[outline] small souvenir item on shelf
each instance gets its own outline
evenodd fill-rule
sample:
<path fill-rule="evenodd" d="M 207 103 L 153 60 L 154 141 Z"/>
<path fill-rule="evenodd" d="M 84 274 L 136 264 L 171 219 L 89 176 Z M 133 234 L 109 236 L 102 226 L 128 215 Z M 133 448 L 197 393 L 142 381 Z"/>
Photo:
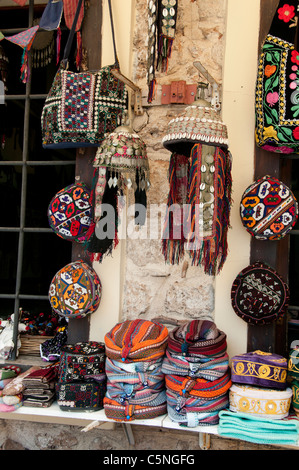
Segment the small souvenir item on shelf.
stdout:
<path fill-rule="evenodd" d="M 289 288 L 282 278 L 274 269 L 262 262 L 256 262 L 242 270 L 236 277 L 232 285 L 231 292 L 231 300 L 232 306 L 236 314 L 246 322 L 258 325 L 270 323 L 279 319 L 286 313 L 289 302 Z"/>
<path fill-rule="evenodd" d="M 56 394 L 57 402 L 61 410 L 66 411 L 96 411 L 103 408 L 103 400 L 106 389 L 106 385 L 107 384 L 93 381 L 87 381 L 83 382 L 56 382 Z"/>
<path fill-rule="evenodd" d="M 229 398 L 229 408 L 231 411 L 245 413 L 255 416 L 267 417 L 273 419 L 281 419 L 287 417 L 289 414 L 292 397 L 292 388 L 287 388 L 284 390 L 276 390 L 268 388 L 263 388 L 255 386 L 234 384 L 230 387 Z"/>
<path fill-rule="evenodd" d="M 98 307 L 101 301 L 102 289 L 101 282 L 95 270 L 82 261 L 75 261 L 67 265 L 57 272 L 51 282 L 49 290 L 49 298 L 52 309 L 59 315 L 68 318 L 75 318 L 80 319 L 94 312 Z"/>
<path fill-rule="evenodd" d="M 63 327 L 58 328 L 54 337 L 47 340 L 40 344 L 40 356 L 43 361 L 47 362 L 51 362 L 59 360 L 62 347 L 66 344 L 67 340 L 67 330 L 66 326 L 61 326 Z"/>
<path fill-rule="evenodd" d="M 287 359 L 277 354 L 264 352 L 259 350 L 254 351 L 234 356 L 232 359 L 231 370 L 231 379 L 233 383 L 252 385 L 262 387 L 273 389 L 285 390 L 287 387 Z"/>
<path fill-rule="evenodd" d="M 115 44 L 112 17 L 111 21 L 115 59 L 114 65 L 102 67 L 99 71 L 95 72 L 90 71 L 74 72 L 68 69 L 68 59 L 77 22 L 75 17 L 64 52 L 64 56 L 62 60 L 44 104 L 41 117 L 42 141 L 43 148 L 63 148 L 94 147 L 100 145 L 106 132 L 112 132 L 119 124 L 127 107 L 127 92 L 123 82 L 118 79 L 113 75 L 112 70 L 119 68 Z M 83 0 L 79 0 L 77 6 L 77 13 L 79 14 Z M 111 6 L 109 1 L 110 15 L 112 15 Z"/>
<path fill-rule="evenodd" d="M 107 385 L 107 390 L 104 400 L 104 409 L 107 417 L 118 421 L 131 421 L 137 419 L 148 419 L 163 415 L 167 410 L 164 374 L 162 370 L 162 363 L 168 337 L 168 329 L 161 324 L 147 320 L 135 319 L 116 324 L 105 336 L 106 363 Z"/>
<path fill-rule="evenodd" d="M 101 379 L 105 372 L 105 346 L 103 343 L 92 341 L 85 342 L 80 342 L 73 344 L 66 344 L 61 349 L 58 376 L 59 382 L 73 382 L 91 379 Z"/>
<path fill-rule="evenodd" d="M 83 243 L 85 239 L 91 223 L 92 206 L 90 200 L 90 191 L 85 183 L 74 183 L 60 190 L 52 199 L 48 208 L 48 218 L 49 224 L 52 229 L 57 235 L 66 240 L 75 241 L 79 243 Z"/>
<path fill-rule="evenodd" d="M 217 111 L 211 107 L 202 105 L 202 100 L 194 102 L 193 106 L 188 106 L 183 113 L 169 122 L 166 134 L 162 140 L 163 146 L 172 152 L 169 167 L 169 180 L 170 186 L 162 238 L 162 250 L 165 260 L 172 264 L 179 263 L 187 252 L 191 258 L 193 265 L 203 267 L 206 274 L 213 275 L 217 274 L 221 271 L 227 256 L 227 234 L 229 226 L 231 199 L 231 155 L 228 149 L 228 139 L 226 126 L 222 121 Z M 176 208 L 173 214 L 173 204 Z"/>
<path fill-rule="evenodd" d="M 247 188 L 242 196 L 240 206 L 240 214 L 242 223 L 248 232 L 255 238 L 261 240 L 279 240 L 289 233 L 294 226 L 298 218 L 298 203 L 292 191 L 282 182 L 271 176 L 267 175 L 256 181 Z"/>
<path fill-rule="evenodd" d="M 287 154 L 299 152 L 299 123 L 297 82 L 299 71 L 299 65 L 298 52 L 295 45 L 297 28 L 298 12 L 297 8 L 298 4 L 297 0 L 280 0 L 275 13 L 268 33 L 263 44 L 259 59 L 256 88 L 255 110 L 256 118 L 256 141 L 257 145 L 267 151 Z"/>
<path fill-rule="evenodd" d="M 31 407 L 40 407 L 45 408 L 50 406 L 53 402 L 55 398 L 55 386 L 57 379 L 57 372 L 58 366 L 55 364 L 38 369 L 31 373 L 23 379 L 24 389 L 22 393 L 23 395 L 23 405 Z"/>

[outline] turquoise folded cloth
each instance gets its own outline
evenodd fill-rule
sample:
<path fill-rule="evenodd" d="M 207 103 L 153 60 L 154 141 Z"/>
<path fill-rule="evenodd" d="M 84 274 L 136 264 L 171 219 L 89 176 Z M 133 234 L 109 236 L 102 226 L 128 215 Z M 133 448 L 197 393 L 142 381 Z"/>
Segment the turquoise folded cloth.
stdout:
<path fill-rule="evenodd" d="M 278 420 L 268 418 L 252 416 L 245 413 L 234 412 L 227 410 L 221 410 L 219 414 L 218 434 L 224 437 L 231 437 L 259 444 L 290 444 L 294 445 L 298 444 L 299 436 L 299 419 L 294 415 L 289 415 L 288 417 Z"/>

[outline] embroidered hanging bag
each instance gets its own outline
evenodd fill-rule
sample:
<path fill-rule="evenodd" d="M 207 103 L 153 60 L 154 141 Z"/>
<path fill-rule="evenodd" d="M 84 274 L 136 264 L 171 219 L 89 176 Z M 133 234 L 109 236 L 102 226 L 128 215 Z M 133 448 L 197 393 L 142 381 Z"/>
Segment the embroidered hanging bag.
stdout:
<path fill-rule="evenodd" d="M 41 114 L 42 144 L 44 148 L 73 148 L 98 146 L 104 138 L 104 134 L 113 131 L 121 121 L 127 106 L 127 92 L 123 83 L 113 75 L 112 70 L 119 68 L 115 44 L 111 5 L 109 0 L 110 13 L 115 59 L 114 65 L 102 67 L 98 72 L 85 71 L 81 72 L 75 72 L 68 70 L 68 59 L 82 1 L 79 0 L 75 17 L 64 52 L 64 56 L 47 97 Z"/>
<path fill-rule="evenodd" d="M 299 71 L 299 53 L 294 45 L 297 26 L 297 0 L 288 0 L 287 2 L 280 0 L 279 4 L 272 21 L 270 29 L 263 44 L 259 59 L 256 90 L 255 116 L 256 144 L 266 150 L 284 154 L 299 153 L 299 89 L 298 85 Z"/>

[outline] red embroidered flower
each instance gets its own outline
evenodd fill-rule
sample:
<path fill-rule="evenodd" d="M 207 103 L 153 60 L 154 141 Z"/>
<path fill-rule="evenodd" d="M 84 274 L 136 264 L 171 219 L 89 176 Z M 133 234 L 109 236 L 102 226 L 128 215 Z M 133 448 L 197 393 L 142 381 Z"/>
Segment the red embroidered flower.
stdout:
<path fill-rule="evenodd" d="M 297 140 L 299 140 L 299 127 L 296 127 L 293 131 L 293 137 Z"/>
<path fill-rule="evenodd" d="M 299 52 L 295 50 L 294 49 L 291 53 L 291 61 L 296 64 L 299 65 Z"/>
<path fill-rule="evenodd" d="M 295 16 L 295 7 L 287 4 L 286 4 L 282 6 L 284 7 L 278 9 L 278 16 L 280 20 L 282 20 L 287 23 L 288 22 Z"/>

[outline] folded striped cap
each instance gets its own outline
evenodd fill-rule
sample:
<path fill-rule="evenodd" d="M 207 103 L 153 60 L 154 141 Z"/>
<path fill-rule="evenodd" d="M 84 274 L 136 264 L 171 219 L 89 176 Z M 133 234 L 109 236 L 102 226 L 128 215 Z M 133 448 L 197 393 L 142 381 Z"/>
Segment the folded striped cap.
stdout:
<path fill-rule="evenodd" d="M 168 346 L 167 348 L 170 353 L 186 356 L 195 356 L 204 355 L 207 357 L 211 357 L 220 356 L 224 354 L 227 348 L 226 338 L 226 334 L 218 329 L 213 321 L 205 320 L 192 320 L 191 322 L 187 322 L 172 330 L 169 334 Z"/>
<path fill-rule="evenodd" d="M 125 362 L 146 361 L 156 359 L 164 355 L 168 339 L 168 331 L 166 327 L 161 324 L 146 320 L 137 319 L 133 320 L 129 320 L 116 324 L 105 336 L 105 345 L 107 357 L 113 360 Z"/>
<path fill-rule="evenodd" d="M 227 393 L 232 384 L 230 377 L 230 371 L 229 371 L 217 380 L 211 381 L 201 378 L 191 379 L 190 377 L 186 377 L 173 375 L 165 375 L 165 381 L 167 389 L 174 392 L 179 395 L 183 397 L 193 397 L 209 399 L 213 399 L 217 397 L 221 396 Z"/>

